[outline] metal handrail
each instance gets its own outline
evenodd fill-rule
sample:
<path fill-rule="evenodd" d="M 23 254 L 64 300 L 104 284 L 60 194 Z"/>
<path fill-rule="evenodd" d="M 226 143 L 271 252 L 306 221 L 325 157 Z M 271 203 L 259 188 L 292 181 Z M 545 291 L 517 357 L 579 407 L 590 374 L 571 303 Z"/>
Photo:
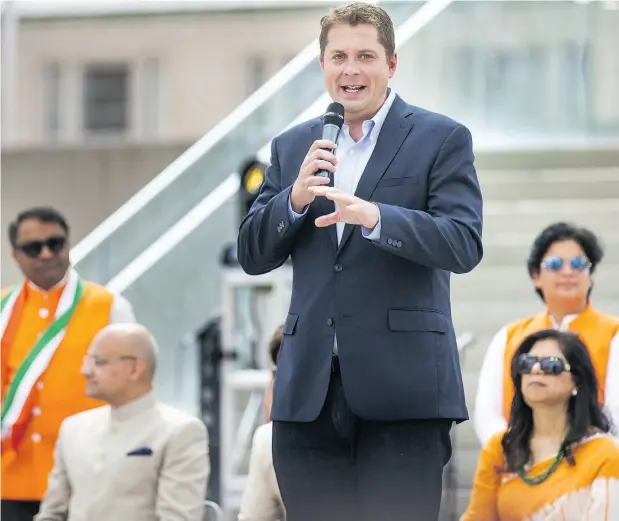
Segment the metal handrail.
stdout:
<path fill-rule="evenodd" d="M 210 500 L 205 500 L 204 502 L 205 510 L 204 515 L 205 521 L 224 521 L 224 515 L 223 510 L 218 503 Z M 208 511 L 210 510 L 214 513 L 214 519 L 210 519 L 208 516 Z"/>

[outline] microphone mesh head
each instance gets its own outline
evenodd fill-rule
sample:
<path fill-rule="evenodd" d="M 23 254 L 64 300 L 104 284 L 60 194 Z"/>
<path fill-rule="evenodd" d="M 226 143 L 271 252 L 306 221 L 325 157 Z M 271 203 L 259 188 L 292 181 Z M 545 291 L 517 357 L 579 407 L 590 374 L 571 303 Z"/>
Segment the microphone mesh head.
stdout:
<path fill-rule="evenodd" d="M 326 113 L 324 117 L 324 123 L 325 125 L 329 124 L 334 125 L 340 128 L 342 127 L 344 120 L 344 106 L 340 103 L 334 102 L 329 105 Z"/>

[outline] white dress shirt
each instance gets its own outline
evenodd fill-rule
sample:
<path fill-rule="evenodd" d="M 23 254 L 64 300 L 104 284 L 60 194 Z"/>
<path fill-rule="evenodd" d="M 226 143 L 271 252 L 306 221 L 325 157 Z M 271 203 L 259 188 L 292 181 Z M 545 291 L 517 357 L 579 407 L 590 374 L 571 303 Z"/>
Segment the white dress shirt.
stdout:
<path fill-rule="evenodd" d="M 338 162 L 333 178 L 335 187 L 346 193 L 354 195 L 360 180 L 374 150 L 384 122 L 395 99 L 395 92 L 390 88 L 385 101 L 373 118 L 362 123 L 363 136 L 356 142 L 350 135 L 350 130 L 348 124 L 343 124 L 338 140 L 335 156 Z M 381 229 L 380 212 L 379 219 L 373 230 L 362 226 L 362 235 L 369 240 L 376 241 L 380 239 Z M 303 214 L 299 214 L 294 211 L 289 200 L 288 213 L 292 223 L 303 216 L 308 210 L 309 206 L 305 209 Z M 341 239 L 345 225 L 343 222 L 336 222 L 338 244 Z M 337 354 L 337 341 L 335 337 L 333 353 Z"/>

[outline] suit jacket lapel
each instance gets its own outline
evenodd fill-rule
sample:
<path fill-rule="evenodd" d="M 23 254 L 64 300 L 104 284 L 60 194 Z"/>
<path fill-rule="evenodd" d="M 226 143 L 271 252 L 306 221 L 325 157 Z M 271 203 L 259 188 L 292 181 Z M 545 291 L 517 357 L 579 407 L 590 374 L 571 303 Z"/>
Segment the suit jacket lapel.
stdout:
<path fill-rule="evenodd" d="M 377 184 L 394 158 L 413 126 L 406 118 L 412 111 L 410 107 L 397 95 L 381 129 L 375 148 L 359 181 L 355 195 L 364 200 L 369 200 Z M 341 251 L 354 229 L 353 225 L 347 224 L 344 229 L 338 252 Z"/>
<path fill-rule="evenodd" d="M 325 197 L 320 196 L 316 197 L 312 205 L 316 210 L 318 215 L 326 215 L 335 212 L 335 206 L 333 202 Z M 311 137 L 310 146 L 315 141 L 322 138 L 322 120 L 311 127 Z M 337 232 L 335 224 L 326 228 L 325 232 L 328 234 L 334 249 L 337 249 Z"/>

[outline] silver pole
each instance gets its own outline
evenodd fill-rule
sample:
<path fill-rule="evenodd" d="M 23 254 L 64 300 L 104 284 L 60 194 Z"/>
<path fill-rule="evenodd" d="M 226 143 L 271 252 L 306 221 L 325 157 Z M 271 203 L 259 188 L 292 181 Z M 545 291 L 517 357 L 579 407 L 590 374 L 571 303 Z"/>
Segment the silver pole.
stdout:
<path fill-rule="evenodd" d="M 2 3 L 0 29 L 0 72 L 1 84 L 0 89 L 1 105 L 0 109 L 1 113 L 1 139 L 3 146 L 13 141 L 16 122 L 18 82 L 17 75 L 17 46 L 19 17 L 16 2 L 12 0 L 4 0 Z"/>

